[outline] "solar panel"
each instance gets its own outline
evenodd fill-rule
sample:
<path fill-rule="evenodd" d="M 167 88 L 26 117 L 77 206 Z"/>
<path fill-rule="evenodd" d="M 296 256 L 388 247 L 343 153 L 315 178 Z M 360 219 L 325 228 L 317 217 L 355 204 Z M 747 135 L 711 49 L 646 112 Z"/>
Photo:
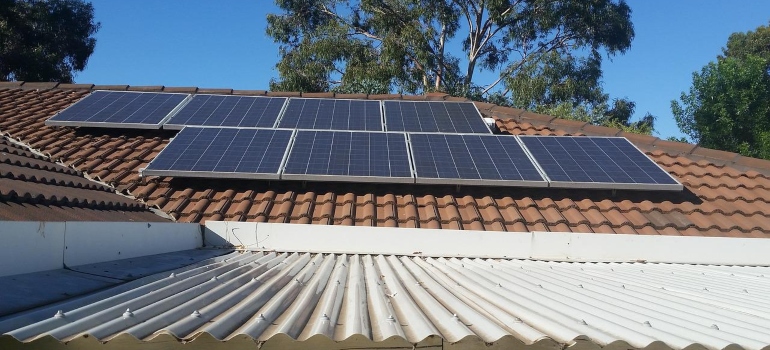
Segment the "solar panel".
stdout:
<path fill-rule="evenodd" d="M 426 102 L 404 101 L 384 101 L 385 124 L 388 131 L 425 132 L 456 133 L 478 133 L 487 134 L 491 132 L 473 103 L 467 102 Z"/>
<path fill-rule="evenodd" d="M 401 133 L 334 131 L 301 130 L 297 133 L 282 175 L 282 179 L 296 180 L 343 181 L 374 182 L 390 182 L 413 183 L 405 134 Z"/>
<path fill-rule="evenodd" d="M 350 130 L 383 131 L 380 105 L 380 101 L 360 100 L 330 99 L 291 98 L 278 125 L 281 128 L 290 128 L 324 130 Z"/>
<path fill-rule="evenodd" d="M 235 127 L 270 128 L 274 126 L 287 98 L 279 97 L 263 97 L 220 95 L 208 95 L 202 94 L 193 96 L 191 100 L 163 125 L 163 129 L 181 129 L 185 126 L 222 126 Z"/>
<path fill-rule="evenodd" d="M 417 134 L 409 133 L 409 139 L 415 166 L 416 183 L 421 183 L 519 186 L 544 187 L 548 185 L 534 164 L 520 145 L 515 137 L 507 136 L 463 134 Z"/>
<path fill-rule="evenodd" d="M 164 119 L 182 103 L 189 96 L 188 94 L 131 92 L 123 91 L 96 91 L 89 95 L 46 121 L 46 125 L 65 126 L 97 127 L 159 129 Z"/>
<path fill-rule="evenodd" d="M 548 178 L 551 187 L 632 189 L 669 190 L 682 190 L 683 186 L 626 139 L 621 137 L 584 137 L 520 136 L 521 140 Z"/>
<path fill-rule="evenodd" d="M 278 179 L 280 170 L 293 134 L 293 130 L 216 128 L 185 127 L 172 140 L 144 170 L 141 175 L 175 176 L 184 177 L 206 177 L 268 179 Z"/>

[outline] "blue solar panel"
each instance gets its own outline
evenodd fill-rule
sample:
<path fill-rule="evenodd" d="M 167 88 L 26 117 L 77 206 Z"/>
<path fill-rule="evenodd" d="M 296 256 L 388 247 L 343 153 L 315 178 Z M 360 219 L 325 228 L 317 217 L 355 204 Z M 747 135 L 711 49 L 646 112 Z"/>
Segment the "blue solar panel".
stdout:
<path fill-rule="evenodd" d="M 552 187 L 610 188 L 619 189 L 639 189 L 682 190 L 683 186 L 624 138 L 616 137 L 564 137 L 542 136 L 520 136 L 523 143 L 549 179 Z"/>
<path fill-rule="evenodd" d="M 192 99 L 163 125 L 163 129 L 181 129 L 185 126 L 217 126 L 270 128 L 274 126 L 287 98 L 276 97 L 231 96 L 223 95 L 194 95 Z"/>
<path fill-rule="evenodd" d="M 387 182 L 401 182 L 414 183 L 409 160 L 405 134 L 399 133 L 338 131 L 325 131 L 301 130 L 297 133 L 281 179 L 337 181 Z"/>
<path fill-rule="evenodd" d="M 190 95 L 185 94 L 129 92 L 121 91 L 96 91 L 46 121 L 46 125 L 97 127 L 138 128 L 147 129 L 158 129 L 166 117 L 182 102 Z"/>
<path fill-rule="evenodd" d="M 143 175 L 191 177 L 213 177 L 279 179 L 279 171 L 291 140 L 293 130 L 261 129 L 205 128 L 187 127 L 177 134 L 172 140 L 144 170 Z"/>
<path fill-rule="evenodd" d="M 382 121 L 379 101 L 361 100 L 291 98 L 279 123 L 278 128 L 290 128 L 324 130 L 351 130 L 382 131 Z"/>
<path fill-rule="evenodd" d="M 410 133 L 409 137 L 415 166 L 416 183 L 433 183 L 479 185 L 498 185 L 544 187 L 548 185 L 518 142 L 515 137 L 508 136 L 458 134 L 415 134 Z"/>
<path fill-rule="evenodd" d="M 467 102 L 425 102 L 403 101 L 384 101 L 385 124 L 388 131 L 425 132 L 456 133 L 478 133 L 487 134 L 491 133 L 485 122 L 473 103 Z"/>

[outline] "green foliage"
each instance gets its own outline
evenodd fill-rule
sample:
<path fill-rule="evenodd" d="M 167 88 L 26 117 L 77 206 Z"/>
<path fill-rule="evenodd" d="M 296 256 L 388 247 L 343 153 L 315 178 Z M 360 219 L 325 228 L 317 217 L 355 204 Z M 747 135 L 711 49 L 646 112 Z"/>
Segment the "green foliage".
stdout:
<path fill-rule="evenodd" d="M 98 31 L 100 24 L 94 22 L 93 6 L 81 0 L 0 0 L 0 80 L 53 81 L 68 83 L 72 82 L 74 73 L 84 69 L 89 57 L 93 52 L 97 40 L 92 36 Z"/>
<path fill-rule="evenodd" d="M 685 137 L 680 137 L 670 136 L 666 139 L 669 141 L 679 142 L 684 143 L 689 143 L 689 140 Z"/>
<path fill-rule="evenodd" d="M 569 102 L 576 106 L 585 103 L 593 104 L 600 103 L 606 98 L 600 84 L 601 74 L 601 59 L 597 57 L 589 58 L 575 58 L 568 54 L 563 56 L 557 52 L 548 52 L 533 60 L 527 62 L 523 65 L 518 74 L 507 77 L 504 82 L 514 92 L 512 98 L 513 104 L 519 108 L 532 110 L 544 106 L 555 106 L 563 102 Z"/>
<path fill-rule="evenodd" d="M 754 31 L 749 31 L 745 33 L 740 32 L 731 34 L 725 48 L 722 49 L 723 54 L 719 56 L 720 59 L 728 57 L 743 59 L 750 55 L 758 56 L 766 60 L 770 60 L 770 27 L 764 26 L 760 26 Z"/>
<path fill-rule="evenodd" d="M 634 33 L 630 18 L 630 9 L 624 0 L 530 0 L 511 2 L 506 0 L 275 0 L 282 13 L 268 15 L 267 33 L 281 45 L 281 60 L 277 65 L 280 78 L 272 82 L 271 90 L 324 91 L 341 86 L 347 91 L 363 85 L 358 81 L 376 82 L 390 91 L 409 93 L 444 91 L 457 95 L 484 97 L 496 92 L 520 105 L 554 104 L 565 101 L 577 104 L 596 99 L 601 93 L 600 85 L 602 56 L 625 52 L 630 46 Z M 474 73 L 482 69 L 498 72 L 499 79 L 481 84 L 474 82 Z M 448 46 L 451 41 L 462 45 L 461 52 L 449 52 Z M 496 88 L 502 82 L 504 89 Z"/>
<path fill-rule="evenodd" d="M 768 76 L 768 61 L 759 56 L 749 54 L 740 58 L 724 57 L 705 66 L 700 72 L 693 73 L 693 85 L 688 93 L 682 93 L 680 98 L 681 104 L 675 100 L 671 102 L 672 111 L 680 129 L 693 140 L 704 147 L 736 152 L 746 156 L 770 159 L 770 76 Z"/>
<path fill-rule="evenodd" d="M 565 102 L 554 105 L 545 105 L 535 108 L 535 112 L 546 114 L 565 119 L 576 120 L 613 128 L 617 128 L 627 132 L 651 135 L 654 130 L 654 122 L 656 117 L 649 113 L 639 120 L 635 121 L 631 121 L 635 108 L 635 103 L 626 99 L 614 99 L 612 104 L 605 102 L 592 105 L 584 104 L 575 105 Z"/>
<path fill-rule="evenodd" d="M 699 72 L 693 73 L 693 84 L 688 93 L 682 93 L 679 101 L 671 101 L 672 111 L 679 127 L 690 139 L 704 147 L 713 148 L 739 153 L 746 156 L 770 159 L 770 69 L 770 27 L 760 26 L 754 31 L 732 34 L 717 60 L 708 64 Z"/>

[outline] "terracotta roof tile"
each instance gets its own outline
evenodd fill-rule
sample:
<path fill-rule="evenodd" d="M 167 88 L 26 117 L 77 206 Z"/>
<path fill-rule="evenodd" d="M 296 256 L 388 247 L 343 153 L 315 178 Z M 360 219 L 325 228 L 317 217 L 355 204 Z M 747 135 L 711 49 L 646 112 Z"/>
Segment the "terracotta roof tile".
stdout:
<path fill-rule="evenodd" d="M 85 215 L 82 219 L 75 216 L 69 218 L 67 212 L 77 212 L 94 213 L 102 211 L 104 215 L 97 221 L 122 220 L 163 221 L 165 220 L 149 211 L 145 205 L 114 193 L 113 189 L 85 178 L 77 171 L 51 162 L 44 157 L 39 156 L 1 136 L 0 139 L 0 199 L 9 210 L 18 210 L 14 215 L 5 216 L 5 220 L 50 220 L 54 217 L 46 215 L 41 211 L 34 208 L 43 208 L 39 205 L 55 208 L 64 217 L 73 220 L 86 220 Z M 32 209 L 28 212 L 21 210 L 28 207 Z M 112 214 L 119 211 L 125 214 Z"/>
<path fill-rule="evenodd" d="M 505 225 L 505 230 L 509 232 L 527 232 L 528 228 L 523 222 L 519 221 L 520 222 L 506 222 Z"/>
<path fill-rule="evenodd" d="M 504 225 L 500 222 L 494 222 L 490 223 L 484 223 L 483 227 L 485 231 L 505 231 L 506 229 Z"/>
<path fill-rule="evenodd" d="M 159 92 L 163 91 L 164 87 L 165 86 L 130 86 L 126 89 L 129 91 L 151 92 Z"/>
<path fill-rule="evenodd" d="M 198 88 L 197 93 L 202 94 L 212 94 L 229 95 L 233 93 L 233 89 L 219 88 Z"/>
<path fill-rule="evenodd" d="M 548 231 L 553 232 L 570 232 L 572 231 L 570 227 L 567 224 L 563 223 L 549 223 L 548 226 Z"/>
<path fill-rule="evenodd" d="M 617 227 L 613 227 L 613 231 L 616 233 L 621 234 L 638 234 L 638 233 L 633 227 L 624 225 L 624 226 Z"/>
<path fill-rule="evenodd" d="M 502 222 L 506 221 L 502 216 L 500 210 L 493 206 L 486 206 L 488 207 L 479 208 L 478 210 L 482 220 L 485 224 L 489 224 L 495 222 Z M 513 221 L 512 219 L 507 221 Z"/>
<path fill-rule="evenodd" d="M 515 207 L 506 207 L 499 209 L 500 214 L 506 224 L 510 223 L 519 222 L 525 222 L 526 220 L 520 211 Z"/>
<path fill-rule="evenodd" d="M 617 136 L 621 132 L 619 129 L 593 125 L 590 124 L 583 127 L 582 131 L 588 135 L 605 136 Z"/>
<path fill-rule="evenodd" d="M 336 98 L 345 99 L 367 99 L 369 95 L 365 94 L 341 94 L 337 93 L 335 96 Z"/>
<path fill-rule="evenodd" d="M 718 150 L 705 148 L 701 147 L 696 147 L 690 154 L 698 155 L 709 158 L 723 160 L 727 161 L 731 161 L 735 160 L 741 156 L 735 153 Z"/>
<path fill-rule="evenodd" d="M 461 221 L 462 217 L 458 209 L 455 205 L 451 204 L 444 207 L 438 210 L 440 218 L 442 222 L 453 221 Z"/>
<path fill-rule="evenodd" d="M 544 223 L 543 222 L 539 222 L 537 223 L 528 223 L 526 227 L 528 228 L 525 231 L 533 232 L 537 231 L 544 232 L 548 232 L 549 230 L 548 226 Z"/>
<path fill-rule="evenodd" d="M 424 206 L 420 206 L 416 208 L 417 216 L 420 222 L 436 221 L 440 220 L 436 207 L 431 204 Z M 408 205 L 403 208 L 406 215 L 405 218 L 410 219 L 413 217 L 412 213 L 414 210 L 414 205 Z M 446 218 L 447 221 L 451 218 Z"/>
<path fill-rule="evenodd" d="M 173 133 L 162 131 L 121 132 L 44 126 L 44 120 L 84 96 L 91 86 L 60 86 L 52 89 L 42 83 L 43 90 L 14 89 L 17 85 L 0 83 L 0 88 L 10 86 L 11 90 L 0 90 L 0 127 L 2 131 L 75 169 L 54 165 L 41 167 L 37 158 L 19 162 L 15 153 L 0 159 L 0 166 L 24 166 L 33 186 L 69 186 L 78 182 L 60 179 L 62 174 L 78 177 L 83 172 L 107 182 L 121 191 L 178 217 L 180 221 L 235 220 L 398 227 L 445 228 L 517 231 L 558 231 L 643 234 L 766 237 L 770 232 L 770 162 L 644 136 L 622 134 L 620 130 L 555 119 L 517 109 L 477 103 L 477 108 L 488 116 L 494 116 L 501 132 L 516 135 L 624 135 L 647 151 L 650 157 L 685 184 L 687 189 L 681 193 L 539 189 L 488 189 L 466 186 L 450 192 L 441 186 L 379 186 L 347 184 L 343 186 L 311 183 L 301 190 L 290 183 L 249 181 L 218 182 L 152 177 L 140 180 L 137 170 L 147 165 L 168 143 Z M 457 99 L 445 96 L 357 95 L 334 95 L 338 98 L 403 99 Z M 195 92 L 196 88 L 136 87 L 118 86 L 92 86 L 101 89 Z M 198 93 L 266 95 L 265 91 L 235 91 L 228 89 L 197 89 Z M 33 171 L 60 171 L 56 177 L 38 175 Z M 73 197 L 74 191 L 56 196 L 59 201 Z M 332 97 L 328 94 L 317 95 L 305 93 L 304 97 Z M 295 93 L 272 93 L 268 95 L 300 96 Z M 14 190 L 24 192 L 25 186 L 14 186 Z M 108 203 L 97 199 L 87 203 Z M 125 201 L 142 204 L 120 196 Z M 20 173 L 16 169 L 5 174 Z M 30 194 L 22 198 L 38 198 Z"/>
<path fill-rule="evenodd" d="M 444 229 L 462 230 L 463 228 L 462 224 L 458 221 L 450 221 L 448 222 L 443 222 L 441 223 L 440 228 Z M 440 227 L 436 227 L 437 228 L 439 228 Z"/>

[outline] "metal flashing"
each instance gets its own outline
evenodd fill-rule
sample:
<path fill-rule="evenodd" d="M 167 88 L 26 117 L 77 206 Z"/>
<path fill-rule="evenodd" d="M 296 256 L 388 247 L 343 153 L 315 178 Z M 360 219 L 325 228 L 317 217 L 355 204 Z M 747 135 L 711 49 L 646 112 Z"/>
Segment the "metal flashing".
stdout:
<path fill-rule="evenodd" d="M 207 221 L 204 229 L 205 243 L 212 246 L 235 246 L 249 250 L 270 250 L 322 253 L 357 254 L 383 254 L 446 257 L 458 256 L 480 258 L 506 258 L 590 262 L 620 262 L 639 261 L 668 263 L 770 266 L 770 257 L 766 253 L 770 248 L 770 240 L 762 238 L 655 236 L 612 234 L 591 234 L 548 232 L 532 232 L 528 233 L 416 228 L 354 227 L 334 225 L 315 225 L 308 229 L 308 225 L 225 221 Z"/>

